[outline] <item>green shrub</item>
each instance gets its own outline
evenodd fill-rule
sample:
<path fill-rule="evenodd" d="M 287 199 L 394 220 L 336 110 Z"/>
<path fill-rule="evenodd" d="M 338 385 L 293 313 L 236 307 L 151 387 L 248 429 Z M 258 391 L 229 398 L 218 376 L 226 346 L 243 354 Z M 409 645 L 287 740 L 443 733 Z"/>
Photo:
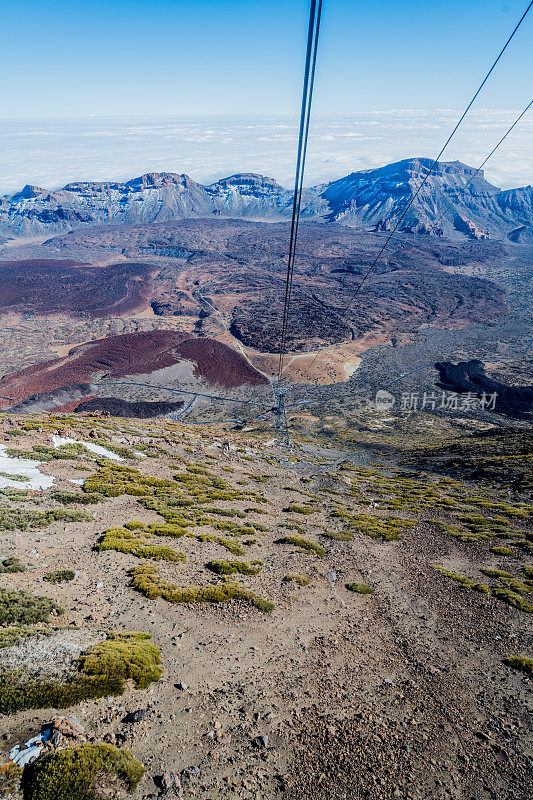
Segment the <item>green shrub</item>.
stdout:
<path fill-rule="evenodd" d="M 51 628 L 40 628 L 28 626 L 17 626 L 4 628 L 0 628 L 0 648 L 9 647 L 22 640 L 36 635 L 47 636 L 52 635 L 55 629 Z"/>
<path fill-rule="evenodd" d="M 29 481 L 29 477 L 24 475 L 18 474 L 8 473 L 0 470 L 0 476 L 7 479 L 23 483 Z"/>
<path fill-rule="evenodd" d="M 473 581 L 459 574 L 436 565 L 432 565 L 432 568 L 438 571 L 446 577 L 466 587 L 485 594 L 489 593 L 489 589 L 486 584 Z"/>
<path fill-rule="evenodd" d="M 314 507 L 309 505 L 299 505 L 293 502 L 291 502 L 288 507 L 284 509 L 284 512 L 301 514 L 305 515 L 309 515 L 316 512 L 318 510 Z"/>
<path fill-rule="evenodd" d="M 40 622 L 44 622 L 48 621 L 50 613 L 54 611 L 58 614 L 63 614 L 64 610 L 51 599 L 44 597 L 33 595 L 23 591 L 19 591 L 0 589 L 0 624 L 26 624 L 30 625 Z"/>
<path fill-rule="evenodd" d="M 61 509 L 50 509 L 40 512 L 29 510 L 18 509 L 10 507 L 0 507 L 0 530 L 26 530 L 29 528 L 39 528 L 46 527 L 57 521 L 72 522 L 92 520 L 92 517 L 84 512 L 60 508 Z"/>
<path fill-rule="evenodd" d="M 297 583 L 300 587 L 304 587 L 310 584 L 310 580 L 308 577 L 295 574 L 291 573 L 284 576 L 283 581 L 287 583 L 289 582 L 293 582 Z"/>
<path fill-rule="evenodd" d="M 0 562 L 0 573 L 18 573 L 26 571 L 26 566 L 21 563 L 16 557 L 7 557 Z"/>
<path fill-rule="evenodd" d="M 312 552 L 320 557 L 324 557 L 327 552 L 323 547 L 299 535 L 293 534 L 295 535 L 288 535 L 276 540 L 276 543 L 283 544 L 290 544 L 306 552 Z"/>
<path fill-rule="evenodd" d="M 100 552 L 110 550 L 126 554 L 130 554 L 138 558 L 147 558 L 157 560 L 163 560 L 171 562 L 185 561 L 185 555 L 166 546 L 154 545 L 144 538 L 124 527 L 117 527 L 106 530 L 94 548 Z"/>
<path fill-rule="evenodd" d="M 241 561 L 217 560 L 212 560 L 205 566 L 209 569 L 217 574 L 224 575 L 228 575 L 237 573 L 247 575 L 256 575 L 262 570 L 262 563 L 259 561 L 254 561 L 250 563 Z"/>
<path fill-rule="evenodd" d="M 123 527 L 129 530 L 143 530 L 147 527 L 146 526 L 145 524 L 137 520 L 135 520 L 125 523 Z"/>
<path fill-rule="evenodd" d="M 531 593 L 533 590 L 533 582 L 519 579 L 512 576 L 510 577 L 500 577 L 498 580 L 497 585 L 503 586 L 512 590 L 512 591 L 522 595 Z"/>
<path fill-rule="evenodd" d="M 94 646 L 80 658 L 80 668 L 86 675 L 113 675 L 123 681 L 131 679 L 137 688 L 146 688 L 149 684 L 158 680 L 162 673 L 160 653 L 157 647 L 151 641 L 150 634 L 139 632 L 130 633 L 109 633 L 106 640 Z"/>
<path fill-rule="evenodd" d="M 533 579 L 533 566 L 526 565 L 522 565 L 521 570 L 524 575 L 528 578 Z"/>
<path fill-rule="evenodd" d="M 491 552 L 492 552 L 499 555 L 505 555 L 510 556 L 514 555 L 513 550 L 509 549 L 511 548 L 505 547 L 496 546 L 491 548 Z"/>
<path fill-rule="evenodd" d="M 383 541 L 393 541 L 401 539 L 401 531 L 415 525 L 417 523 L 393 516 L 385 517 L 381 517 L 376 515 L 362 514 L 351 514 L 343 509 L 337 509 L 332 512 L 332 516 L 342 519 L 345 524 L 352 530 Z"/>
<path fill-rule="evenodd" d="M 151 599 L 162 598 L 172 603 L 223 603 L 234 599 L 247 601 L 262 611 L 270 611 L 274 608 L 274 604 L 256 595 L 252 591 L 245 589 L 236 583 L 227 582 L 211 585 L 184 587 L 183 588 L 162 579 L 154 567 L 144 566 L 137 567 L 130 571 L 133 587 Z"/>
<path fill-rule="evenodd" d="M 338 541 L 352 541 L 354 537 L 353 533 L 349 531 L 343 531 L 339 532 L 335 531 L 322 531 L 319 535 Z"/>
<path fill-rule="evenodd" d="M 494 587 L 492 590 L 492 594 L 504 602 L 514 607 L 527 613 L 533 613 L 533 604 L 526 600 L 519 594 L 507 588 Z"/>
<path fill-rule="evenodd" d="M 53 583 L 57 583 L 74 580 L 75 576 L 75 572 L 70 569 L 64 569 L 62 570 L 56 570 L 48 573 L 43 576 L 43 580 Z"/>
<path fill-rule="evenodd" d="M 187 528 L 180 525 L 168 523 L 161 524 L 150 524 L 146 530 L 152 535 L 165 537 L 180 538 L 187 534 Z"/>
<path fill-rule="evenodd" d="M 110 776 L 119 778 L 130 792 L 134 791 L 144 774 L 145 770 L 142 764 L 127 750 L 121 750 L 111 744 L 97 743 L 84 743 L 76 746 L 46 754 L 33 763 L 25 770 L 23 782 L 24 800 L 97 800 L 100 796 L 96 785 L 99 778 Z"/>
<path fill-rule="evenodd" d="M 346 585 L 344 586 L 350 591 L 360 594 L 372 594 L 375 590 L 370 586 L 364 583 L 352 582 L 344 584 Z"/>
<path fill-rule="evenodd" d="M 81 505 L 95 504 L 101 502 L 106 499 L 103 494 L 98 493 L 61 491 L 55 491 L 50 496 L 51 499 L 64 505 L 73 504 L 83 504 Z"/>
<path fill-rule="evenodd" d="M 489 568 L 481 568 L 482 573 L 489 577 L 496 578 L 513 578 L 514 576 L 510 573 L 499 569 Z"/>
<path fill-rule="evenodd" d="M 505 663 L 513 668 L 521 671 L 529 675 L 533 675 L 533 659 L 523 656 L 511 656 L 505 659 Z"/>
<path fill-rule="evenodd" d="M 0 677 L 0 713 L 11 714 L 20 710 L 34 708 L 65 708 L 76 704 L 87 699 L 111 695 L 120 695 L 125 692 L 128 680 L 132 679 L 137 688 L 144 688 L 152 682 L 158 680 L 161 674 L 159 649 L 150 641 L 150 635 L 142 633 L 125 633 L 115 634 L 109 633 L 107 639 L 91 648 L 80 657 L 76 672 L 63 682 L 46 680 L 23 683 L 20 675 L 4 672 Z"/>

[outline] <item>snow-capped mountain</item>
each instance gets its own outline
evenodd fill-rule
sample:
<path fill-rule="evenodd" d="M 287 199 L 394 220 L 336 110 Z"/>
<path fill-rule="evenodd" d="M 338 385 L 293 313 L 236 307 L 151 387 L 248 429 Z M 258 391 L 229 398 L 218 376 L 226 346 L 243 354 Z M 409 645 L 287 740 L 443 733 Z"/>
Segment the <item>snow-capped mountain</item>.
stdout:
<path fill-rule="evenodd" d="M 423 187 L 418 191 L 432 164 L 430 159 L 412 158 L 375 169 L 355 172 L 336 181 L 306 189 L 303 200 L 302 213 L 305 218 L 326 222 L 336 221 L 351 226 L 385 231 L 393 227 L 408 209 L 400 228 L 413 232 L 441 235 L 454 239 L 506 238 L 521 243 L 533 241 L 533 186 L 502 191 L 485 180 L 483 173 L 459 162 L 439 163 L 432 172 Z M 86 182 L 70 183 L 61 189 L 52 191 L 29 185 L 20 192 L 0 199 L 0 233 L 6 236 L 33 236 L 64 231 L 89 224 L 143 223 L 212 216 L 269 220 L 289 218 L 292 207 L 292 192 L 270 178 L 254 174 L 233 175 L 206 186 L 196 182 L 186 175 L 171 173 L 150 173 L 126 182 Z"/>

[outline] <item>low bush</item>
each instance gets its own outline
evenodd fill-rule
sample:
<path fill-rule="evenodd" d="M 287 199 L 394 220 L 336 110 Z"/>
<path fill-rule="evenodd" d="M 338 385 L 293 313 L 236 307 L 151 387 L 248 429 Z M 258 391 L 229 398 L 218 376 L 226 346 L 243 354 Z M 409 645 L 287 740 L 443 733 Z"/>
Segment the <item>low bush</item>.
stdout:
<path fill-rule="evenodd" d="M 274 604 L 256 595 L 252 591 L 245 589 L 238 584 L 229 581 L 217 584 L 200 586 L 180 587 L 162 579 L 154 567 L 144 566 L 146 567 L 137 567 L 130 571 L 133 587 L 151 599 L 162 598 L 172 603 L 222 603 L 235 599 L 249 602 L 261 611 L 270 611 L 274 608 Z"/>
<path fill-rule="evenodd" d="M 304 587 L 310 584 L 310 580 L 308 577 L 296 574 L 291 573 L 284 576 L 283 582 L 287 583 L 289 582 L 293 582 L 297 583 L 300 587 Z"/>
<path fill-rule="evenodd" d="M 60 508 L 61 509 L 50 509 L 41 512 L 10 507 L 0 507 L 0 530 L 26 530 L 29 528 L 39 528 L 46 527 L 57 521 L 71 522 L 86 521 L 92 520 L 92 517 L 84 512 Z"/>
<path fill-rule="evenodd" d="M 482 593 L 489 594 L 489 589 L 486 584 L 474 581 L 466 577 L 452 571 L 450 571 L 440 566 L 432 565 L 434 570 L 438 571 L 446 577 L 466 587 Z"/>
<path fill-rule="evenodd" d="M 51 499 L 64 505 L 73 504 L 79 504 L 84 505 L 95 504 L 103 501 L 106 499 L 103 494 L 98 493 L 84 492 L 56 491 L 50 495 L 50 499 Z"/>
<path fill-rule="evenodd" d="M 256 575 L 262 570 L 262 562 L 258 561 L 254 561 L 250 563 L 241 561 L 217 560 L 213 560 L 207 563 L 207 568 L 216 573 L 222 575 L 238 574 L 251 575 Z"/>
<path fill-rule="evenodd" d="M 276 543 L 283 544 L 290 544 L 298 548 L 303 551 L 316 553 L 315 554 L 320 557 L 324 557 L 327 552 L 323 547 L 299 535 L 288 535 L 276 540 Z"/>
<path fill-rule="evenodd" d="M 64 682 L 47 680 L 24 682 L 19 674 L 5 672 L 0 675 L 0 713 L 11 714 L 20 710 L 34 708 L 66 708 L 88 699 L 111 695 L 120 695 L 125 692 L 128 680 L 132 680 L 137 688 L 145 688 L 152 682 L 158 680 L 161 674 L 159 649 L 150 641 L 150 635 L 143 633 L 109 633 L 106 640 L 95 645 L 80 657 L 76 670 Z M 41 634 L 37 630 L 33 635 Z"/>
<path fill-rule="evenodd" d="M 533 659 L 523 656 L 511 656 L 505 659 L 505 663 L 515 669 L 523 672 L 529 675 L 533 675 Z"/>
<path fill-rule="evenodd" d="M 509 605 L 527 613 L 533 613 L 533 604 L 525 599 L 519 594 L 507 588 L 494 587 L 492 590 L 493 595 Z"/>
<path fill-rule="evenodd" d="M 513 578 L 514 576 L 510 573 L 499 569 L 491 568 L 481 568 L 481 572 L 487 576 L 493 578 Z"/>
<path fill-rule="evenodd" d="M 301 505 L 291 502 L 288 507 L 284 509 L 285 512 L 305 515 L 309 515 L 316 512 L 318 510 L 314 507 L 309 505 Z"/>
<path fill-rule="evenodd" d="M 343 531 L 339 532 L 335 531 L 322 531 L 319 535 L 338 541 L 352 541 L 354 538 L 354 534 L 349 531 Z"/>
<path fill-rule="evenodd" d="M 38 622 L 47 622 L 51 613 L 53 610 L 58 614 L 63 614 L 64 610 L 52 600 L 48 598 L 30 594 L 24 591 L 20 591 L 0 589 L 0 624 L 21 624 L 32 625 Z"/>
<path fill-rule="evenodd" d="M 392 516 L 382 517 L 376 515 L 364 514 L 351 514 L 343 509 L 337 509 L 332 512 L 332 516 L 339 518 L 352 530 L 383 541 L 394 541 L 400 539 L 402 530 L 415 526 L 415 522 Z"/>
<path fill-rule="evenodd" d="M 147 558 L 157 560 L 163 560 L 171 562 L 185 561 L 185 555 L 166 546 L 155 545 L 150 542 L 136 533 L 131 531 L 124 527 L 117 527 L 106 530 L 94 548 L 100 552 L 110 550 L 126 554 L 130 554 L 138 558 Z"/>
<path fill-rule="evenodd" d="M 43 580 L 53 583 L 57 583 L 70 581 L 74 580 L 75 576 L 75 571 L 68 569 L 61 570 L 56 570 L 48 573 L 43 576 Z"/>
<path fill-rule="evenodd" d="M 491 548 L 491 552 L 500 555 L 505 555 L 510 556 L 514 555 L 513 550 L 507 547 L 497 546 Z"/>
<path fill-rule="evenodd" d="M 23 786 L 24 800 L 98 800 L 101 796 L 97 790 L 98 781 L 105 777 L 116 777 L 125 785 L 129 792 L 134 791 L 144 774 L 145 768 L 129 751 L 120 749 L 113 745 L 101 743 L 84 743 L 79 745 L 45 754 L 26 768 L 22 784 Z"/>
<path fill-rule="evenodd" d="M 18 573 L 26 571 L 26 566 L 19 561 L 16 557 L 8 557 L 0 561 L 0 573 Z"/>
<path fill-rule="evenodd" d="M 346 585 L 344 586 L 350 591 L 360 594 L 372 594 L 375 590 L 370 586 L 364 583 L 352 582 L 344 584 Z"/>

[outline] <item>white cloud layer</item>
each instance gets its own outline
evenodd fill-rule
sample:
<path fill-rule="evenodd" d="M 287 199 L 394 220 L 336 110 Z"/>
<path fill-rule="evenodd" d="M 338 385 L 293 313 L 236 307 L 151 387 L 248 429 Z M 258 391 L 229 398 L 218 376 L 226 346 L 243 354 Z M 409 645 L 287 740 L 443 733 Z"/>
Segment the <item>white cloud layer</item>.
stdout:
<path fill-rule="evenodd" d="M 271 176 L 288 186 L 293 182 L 297 129 L 297 121 L 289 118 L 224 117 L 182 118 L 87 118 L 70 119 L 4 120 L 0 125 L 0 194 L 15 192 L 28 183 L 55 189 L 75 180 L 124 180 L 146 172 L 163 171 L 185 173 L 204 184 L 237 172 L 254 172 Z M 320 117 L 313 119 L 309 143 L 305 184 L 310 185 L 331 180 L 360 169 L 367 169 L 412 156 L 435 157 L 457 121 L 458 112 L 446 110 L 428 111 L 401 110 L 367 113 L 344 117 Z M 442 160 L 460 160 L 477 168 L 520 112 L 487 110 L 471 113 L 445 152 Z M 533 183 L 533 110 L 519 123 L 485 168 L 487 179 L 503 189 Z"/>

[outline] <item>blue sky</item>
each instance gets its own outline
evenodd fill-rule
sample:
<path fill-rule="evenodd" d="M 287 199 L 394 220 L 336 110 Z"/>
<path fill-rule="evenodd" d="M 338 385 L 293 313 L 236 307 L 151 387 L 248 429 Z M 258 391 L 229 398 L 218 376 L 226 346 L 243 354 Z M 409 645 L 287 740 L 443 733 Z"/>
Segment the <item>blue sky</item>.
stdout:
<path fill-rule="evenodd" d="M 307 0 L 68 0 L 19 0 L 3 3 L 1 44 L 5 78 L 0 89 L 0 118 L 106 115 L 290 114 L 296 109 L 299 100 L 307 11 Z M 449 108 L 462 109 L 528 2 L 508 0 L 325 0 L 316 90 L 316 113 L 349 114 L 372 110 Z M 531 11 L 477 108 L 516 109 L 524 107 L 530 98 L 533 61 L 533 15 Z"/>

